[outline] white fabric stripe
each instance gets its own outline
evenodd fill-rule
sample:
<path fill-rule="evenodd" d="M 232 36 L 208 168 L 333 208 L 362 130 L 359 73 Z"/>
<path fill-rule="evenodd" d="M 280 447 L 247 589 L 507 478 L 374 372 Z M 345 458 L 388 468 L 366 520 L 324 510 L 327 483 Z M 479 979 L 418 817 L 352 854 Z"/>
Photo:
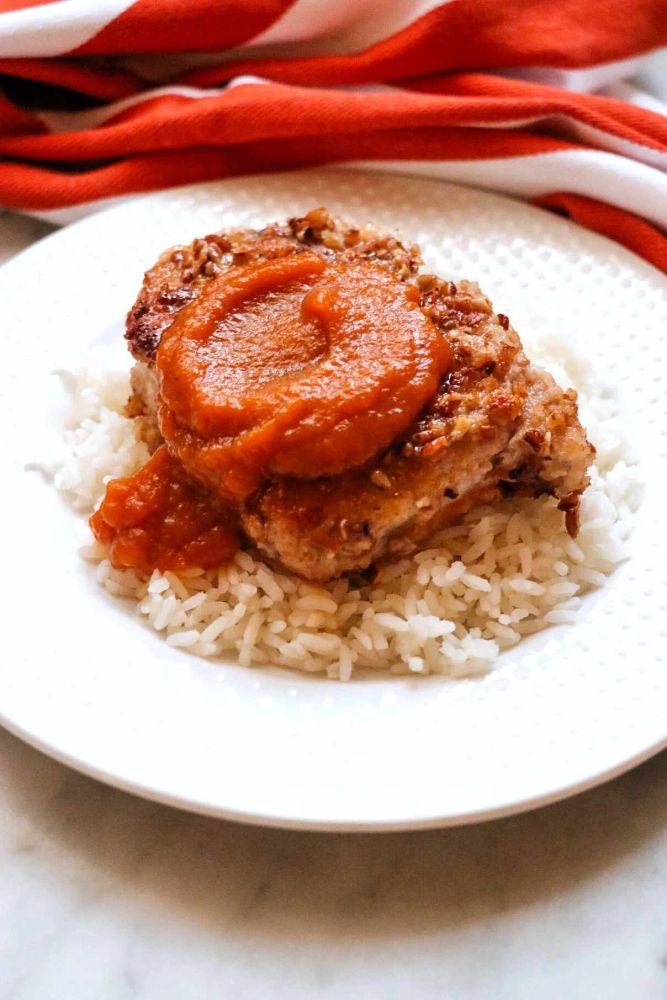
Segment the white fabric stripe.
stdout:
<path fill-rule="evenodd" d="M 569 114 L 544 114 L 500 121 L 462 121 L 451 127 L 490 128 L 499 130 L 522 127 L 543 122 L 549 126 L 549 133 L 580 139 L 595 148 L 620 154 L 667 171 L 667 154 L 646 145 L 620 137 L 608 131 L 581 121 Z M 623 83 L 608 87 L 605 91 L 607 95 L 667 116 L 667 104 L 656 100 L 651 95 Z M 332 89 L 349 91 L 402 92 L 406 90 L 397 85 L 384 85 L 337 87 Z M 448 127 L 445 122 L 442 127 Z"/>
<path fill-rule="evenodd" d="M 294 42 L 300 42 L 298 55 L 325 53 L 342 54 L 360 50 L 396 33 L 426 13 L 453 0 L 394 0 L 390 5 L 384 0 L 367 0 L 361 8 L 358 0 L 298 0 L 285 14 L 242 48 L 215 53 L 177 53 L 155 56 L 128 56 L 127 61 L 131 66 L 140 65 L 144 59 L 154 69 L 150 74 L 156 81 L 194 67 L 212 64 L 227 59 L 254 53 L 255 47 Z M 57 3 L 0 14 L 0 57 L 43 57 L 63 54 L 85 43 L 116 16 L 131 6 L 133 0 L 61 0 Z"/>
<path fill-rule="evenodd" d="M 578 92 L 593 92 L 610 83 L 633 75 L 645 65 L 650 56 L 636 56 L 628 59 L 599 64 L 579 69 L 563 69 L 545 66 L 536 66 L 506 70 L 491 71 L 498 74 Z"/>
<path fill-rule="evenodd" d="M 376 170 L 409 176 L 413 175 L 434 178 L 524 198 L 531 198 L 556 191 L 564 191 L 591 197 L 642 216 L 660 227 L 667 229 L 667 176 L 652 168 L 609 153 L 585 150 L 551 152 L 529 156 L 498 158 L 480 161 L 358 161 L 335 165 L 335 169 Z M 130 195 L 63 209 L 30 213 L 55 224 L 67 224 L 100 209 L 124 200 Z"/>
<path fill-rule="evenodd" d="M 598 128 L 564 116 L 558 116 L 554 119 L 549 119 L 549 124 L 555 123 L 562 124 L 565 132 L 578 138 L 590 145 L 611 152 L 625 156 L 667 172 L 667 153 L 663 152 L 611 134 Z"/>
<path fill-rule="evenodd" d="M 37 57 L 46 57 L 66 54 L 88 41 L 113 19 L 132 5 L 133 0 L 61 0 L 57 3 L 0 14 L 0 58 Z"/>
<path fill-rule="evenodd" d="M 226 87 L 205 89 L 185 86 L 165 86 L 128 97 L 101 107 L 81 112 L 55 112 L 47 111 L 37 112 L 36 115 L 51 132 L 61 134 L 95 128 L 127 109 L 163 96 L 180 96 L 195 100 L 200 100 L 220 96 L 239 86 L 251 84 L 265 84 L 271 81 L 250 75 L 243 75 L 232 80 Z"/>
<path fill-rule="evenodd" d="M 546 123 L 549 127 L 549 134 L 562 135 L 582 140 L 595 148 L 624 155 L 662 170 L 667 170 L 667 154 L 644 144 L 620 137 L 608 131 L 581 121 L 572 115 L 543 113 L 544 114 L 500 121 L 462 121 L 451 127 L 490 128 L 499 130 L 514 128 L 519 128 L 538 123 Z M 649 94 L 622 82 L 605 89 L 604 94 L 667 116 L 667 104 L 657 100 Z M 383 85 L 376 88 L 380 92 L 406 92 L 402 87 L 395 85 Z M 351 86 L 334 89 L 354 91 L 361 88 Z"/>
<path fill-rule="evenodd" d="M 641 68 L 641 71 L 634 82 L 642 90 L 651 93 L 658 98 L 667 102 L 667 48 L 657 51 Z"/>
<path fill-rule="evenodd" d="M 131 55 L 120 59 L 119 64 L 143 78 L 157 83 L 185 72 L 244 58 L 292 58 L 334 54 L 350 54 L 356 51 L 346 39 L 323 37 L 300 39 L 295 45 L 295 38 L 286 38 L 281 42 L 259 45 L 258 41 L 263 36 L 257 36 L 248 46 L 216 53 L 178 53 L 159 55 Z M 536 66 L 509 70 L 499 67 L 478 71 L 513 78 L 522 78 L 577 91 L 594 91 L 631 73 L 651 74 L 651 89 L 653 89 L 653 77 L 667 76 L 667 72 L 655 61 L 665 57 L 666 48 L 653 53 L 620 61 L 603 63 L 580 69 L 563 69 L 545 66 Z M 654 74 L 652 69 L 654 65 L 658 67 Z M 374 5 L 382 0 L 373 0 Z M 439 5 L 433 2 L 433 9 Z"/>
<path fill-rule="evenodd" d="M 242 85 L 253 84 L 268 84 L 274 81 L 251 74 L 244 74 L 230 80 L 223 89 L 228 90 Z M 211 91 L 207 88 L 203 93 L 207 93 Z"/>
<path fill-rule="evenodd" d="M 213 88 L 207 89 L 182 86 L 166 86 L 129 97 L 99 108 L 81 112 L 41 112 L 36 115 L 53 133 L 66 133 L 95 128 L 127 109 L 163 96 L 180 96 L 196 100 L 220 96 L 236 87 L 249 84 L 266 84 L 272 82 L 264 78 L 249 75 L 235 78 L 226 88 Z M 667 154 L 616 136 L 609 132 L 579 121 L 574 117 L 563 115 L 540 115 L 497 122 L 493 121 L 485 122 L 475 121 L 459 123 L 458 127 L 491 128 L 498 130 L 521 127 L 544 121 L 562 133 L 581 140 L 596 148 L 624 155 L 667 171 Z M 399 88 L 386 85 L 363 85 L 359 86 L 328 88 L 340 91 L 363 93 L 407 93 Z"/>
<path fill-rule="evenodd" d="M 300 47 L 299 54 L 343 54 L 362 50 L 395 34 L 417 20 L 425 14 L 455 0 L 394 0 L 390 3 L 384 0 L 337 0 L 296 0 L 285 14 L 252 40 L 246 48 L 255 49 L 260 46 L 305 41 L 322 43 L 321 53 L 309 46 L 307 52 Z"/>
<path fill-rule="evenodd" d="M 164 96 L 180 96 L 197 100 L 218 96 L 224 93 L 227 88 L 205 89 L 181 86 L 159 88 L 123 99 L 101 107 L 81 112 L 40 112 L 36 115 L 53 133 L 63 133 L 80 131 L 97 127 L 121 112 L 136 105 Z M 240 77 L 236 85 L 242 81 Z"/>
<path fill-rule="evenodd" d="M 604 95 L 611 97 L 662 115 L 667 117 L 667 100 L 660 100 L 655 96 L 639 88 L 628 83 L 619 82 L 604 89 Z"/>
<path fill-rule="evenodd" d="M 161 55 L 130 55 L 122 59 L 121 65 L 148 81 L 159 82 L 186 72 L 241 59 L 300 58 L 323 55 L 344 55 L 356 53 L 396 33 L 430 11 L 456 0 L 296 0 L 298 1 L 267 29 L 242 47 L 213 53 L 176 53 Z"/>
<path fill-rule="evenodd" d="M 538 123 L 548 124 L 548 134 L 558 137 L 564 136 L 568 138 L 579 139 L 594 149 L 617 153 L 662 170 L 667 171 L 667 153 L 621 137 L 597 127 L 581 122 L 575 118 L 564 114 L 544 115 L 501 121 L 461 123 L 456 127 L 485 128 L 497 130 L 521 128 Z"/>
<path fill-rule="evenodd" d="M 238 87 L 248 85 L 265 85 L 274 82 L 268 79 L 249 74 L 235 77 L 225 86 L 218 88 L 204 88 L 176 85 L 158 87 L 90 110 L 79 112 L 41 111 L 33 113 L 52 133 L 64 133 L 80 131 L 97 127 L 127 109 L 163 96 L 180 96 L 196 100 L 220 96 Z M 398 88 L 377 84 L 326 88 L 337 91 L 364 93 L 378 93 L 397 92 Z"/>
<path fill-rule="evenodd" d="M 610 153 L 591 150 L 568 150 L 526 156 L 484 160 L 442 161 L 360 161 L 347 165 L 354 169 L 371 170 L 377 169 L 394 173 L 432 177 L 530 199 L 556 190 L 591 197 L 644 217 L 658 226 L 667 229 L 667 176 L 653 168 Z"/>

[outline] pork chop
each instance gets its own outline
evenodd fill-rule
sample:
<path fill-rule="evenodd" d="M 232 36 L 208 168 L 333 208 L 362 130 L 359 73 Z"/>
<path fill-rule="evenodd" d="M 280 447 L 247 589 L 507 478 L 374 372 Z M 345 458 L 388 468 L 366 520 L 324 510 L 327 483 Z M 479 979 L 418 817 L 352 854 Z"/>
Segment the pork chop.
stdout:
<path fill-rule="evenodd" d="M 571 535 L 577 531 L 579 497 L 588 484 L 587 470 L 595 454 L 578 419 L 576 392 L 562 390 L 548 373 L 530 364 L 516 332 L 505 315 L 495 314 L 489 300 L 473 282 L 454 283 L 420 272 L 420 251 L 370 227 L 360 228 L 339 222 L 321 208 L 281 225 L 207 236 L 186 247 L 170 248 L 146 274 L 138 299 L 128 315 L 126 337 L 135 360 L 128 414 L 138 418 L 137 431 L 153 447 L 161 441 L 155 414 L 159 392 L 154 357 L 162 335 L 182 307 L 193 300 L 207 281 L 223 269 L 309 250 L 330 259 L 371 260 L 389 269 L 396 277 L 419 287 L 421 308 L 445 334 L 454 353 L 454 364 L 419 419 L 392 445 L 363 466 L 330 477 L 307 480 L 275 476 L 240 505 L 239 518 L 246 535 L 265 556 L 308 579 L 323 581 L 348 573 L 368 570 L 380 559 L 412 553 L 430 533 L 455 520 L 478 503 L 492 503 L 503 497 L 550 495 L 558 499 Z"/>

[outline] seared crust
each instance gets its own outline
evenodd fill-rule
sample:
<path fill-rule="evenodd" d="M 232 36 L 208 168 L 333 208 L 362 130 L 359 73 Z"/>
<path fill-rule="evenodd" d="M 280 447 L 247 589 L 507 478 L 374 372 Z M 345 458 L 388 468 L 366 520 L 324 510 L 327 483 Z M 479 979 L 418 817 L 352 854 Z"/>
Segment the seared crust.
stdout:
<path fill-rule="evenodd" d="M 421 264 L 421 257 L 416 247 L 403 245 L 396 238 L 379 232 L 373 227 L 360 228 L 342 225 L 323 209 L 318 209 L 301 218 L 293 218 L 285 225 L 271 225 L 262 230 L 240 230 L 223 234 L 211 234 L 186 246 L 169 248 L 146 273 L 137 299 L 127 316 L 125 336 L 130 350 L 136 360 L 152 363 L 163 332 L 169 326 L 177 312 L 197 295 L 203 284 L 226 267 L 276 258 L 308 250 L 329 259 L 361 259 L 372 260 L 387 267 L 401 279 L 406 279 L 416 274 Z"/>
<path fill-rule="evenodd" d="M 557 497 L 566 513 L 568 529 L 575 534 L 579 496 L 588 484 L 587 470 L 595 454 L 577 418 L 576 392 L 561 390 L 548 373 L 531 366 L 507 317 L 496 314 L 476 284 L 462 281 L 459 285 L 419 273 L 419 251 L 369 227 L 363 230 L 341 224 L 321 209 L 281 226 L 214 236 L 166 252 L 146 276 L 139 298 L 128 316 L 126 335 L 136 361 L 129 413 L 143 417 L 139 432 L 156 442 L 155 409 L 157 386 L 153 364 L 160 337 L 179 309 L 196 295 L 203 282 L 226 266 L 303 251 L 304 247 L 329 257 L 377 260 L 420 289 L 422 308 L 445 333 L 454 351 L 454 365 L 429 406 L 409 432 L 366 466 L 331 477 L 307 481 L 278 477 L 266 483 L 240 510 L 241 523 L 248 537 L 264 555 L 311 580 L 327 580 L 347 572 L 364 570 L 380 559 L 413 552 L 425 537 L 481 502 L 491 502 L 508 495 Z"/>

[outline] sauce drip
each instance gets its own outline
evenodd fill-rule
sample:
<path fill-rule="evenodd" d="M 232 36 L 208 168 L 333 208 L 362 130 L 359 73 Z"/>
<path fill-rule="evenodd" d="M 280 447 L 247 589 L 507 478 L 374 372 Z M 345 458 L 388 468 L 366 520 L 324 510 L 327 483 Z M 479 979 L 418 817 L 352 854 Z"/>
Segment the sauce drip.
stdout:
<path fill-rule="evenodd" d="M 223 565 L 238 550 L 239 538 L 233 513 L 217 496 L 193 481 L 163 444 L 140 469 L 130 476 L 113 480 L 107 486 L 105 496 L 100 508 L 89 518 L 94 537 L 107 548 L 112 565 L 117 568 L 134 568 L 149 574 L 153 569 L 178 571 L 194 567 L 206 569 Z"/>
<path fill-rule="evenodd" d="M 209 283 L 194 302 L 184 308 L 163 336 L 156 359 L 160 382 L 160 428 L 173 451 L 193 475 L 233 502 L 245 499 L 270 474 L 309 478 L 332 475 L 360 465 L 391 444 L 405 430 L 435 392 L 453 357 L 441 333 L 419 307 L 419 292 L 377 264 L 366 261 L 331 263 L 312 253 L 300 253 L 251 266 L 231 267 Z"/>

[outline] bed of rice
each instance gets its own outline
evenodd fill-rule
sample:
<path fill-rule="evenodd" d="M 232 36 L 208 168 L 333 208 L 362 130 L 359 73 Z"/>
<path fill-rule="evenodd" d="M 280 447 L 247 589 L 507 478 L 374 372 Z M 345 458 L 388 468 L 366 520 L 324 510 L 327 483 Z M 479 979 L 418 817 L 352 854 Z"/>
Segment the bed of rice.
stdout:
<path fill-rule="evenodd" d="M 359 588 L 342 579 L 321 587 L 275 571 L 246 552 L 240 552 L 232 564 L 213 572 L 155 573 L 147 580 L 134 572 L 114 570 L 97 544 L 83 546 L 82 556 L 97 563 L 96 580 L 114 596 L 134 600 L 139 615 L 171 645 L 205 657 L 234 656 L 242 665 L 278 664 L 347 681 L 357 668 L 385 669 L 395 673 L 472 675 L 488 670 L 502 650 L 550 624 L 575 622 L 585 590 L 603 585 L 606 577 L 623 558 L 640 491 L 613 393 L 592 389 L 591 371 L 559 343 L 544 341 L 530 351 L 564 384 L 574 384 L 580 390 L 582 419 L 598 451 L 591 486 L 582 499 L 580 534 L 575 542 L 564 531 L 563 517 L 551 499 L 508 501 L 499 507 L 476 509 L 462 523 L 438 534 L 421 553 L 384 568 L 375 583 Z M 90 512 L 101 499 L 107 479 L 134 471 L 147 457 L 146 447 L 135 440 L 132 422 L 121 414 L 128 392 L 128 372 L 113 373 L 92 361 L 87 367 L 61 374 L 70 396 L 70 410 L 62 457 L 50 467 L 56 485 L 80 512 Z"/>

